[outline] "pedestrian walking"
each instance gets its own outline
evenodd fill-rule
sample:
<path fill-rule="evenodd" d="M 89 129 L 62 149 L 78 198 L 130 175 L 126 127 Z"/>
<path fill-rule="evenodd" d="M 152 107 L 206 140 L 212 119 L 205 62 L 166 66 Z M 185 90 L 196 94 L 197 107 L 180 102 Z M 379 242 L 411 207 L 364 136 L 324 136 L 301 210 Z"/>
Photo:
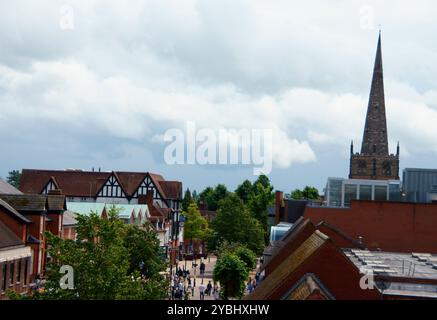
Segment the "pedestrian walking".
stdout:
<path fill-rule="evenodd" d="M 247 290 L 250 295 L 252 293 L 254 288 L 253 289 L 253 285 L 251 279 L 249 279 L 249 281 L 247 285 Z"/>
<path fill-rule="evenodd" d="M 211 296 L 212 285 L 210 280 L 207 285 L 207 295 L 210 296 Z"/>
<path fill-rule="evenodd" d="M 205 291 L 205 287 L 202 283 L 199 287 L 199 290 L 200 300 L 204 300 Z"/>

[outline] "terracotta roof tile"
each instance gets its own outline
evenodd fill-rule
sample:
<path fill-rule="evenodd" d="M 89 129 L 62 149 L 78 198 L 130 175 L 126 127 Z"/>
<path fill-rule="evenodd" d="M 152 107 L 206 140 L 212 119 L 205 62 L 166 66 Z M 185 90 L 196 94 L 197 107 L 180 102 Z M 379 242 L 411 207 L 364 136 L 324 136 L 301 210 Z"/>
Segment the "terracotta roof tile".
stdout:
<path fill-rule="evenodd" d="M 148 174 L 164 199 L 182 199 L 182 183 L 177 181 L 166 181 L 161 175 L 145 172 L 94 172 L 75 170 L 43 170 L 23 169 L 20 184 L 20 190 L 27 194 L 40 194 L 51 179 L 53 180 L 66 196 L 87 197 L 96 197 L 101 188 L 110 176 L 114 174 L 119 182 L 126 196 L 132 197 Z"/>
<path fill-rule="evenodd" d="M 172 199 L 181 199 L 182 197 L 182 183 L 178 181 L 161 181 L 159 182 L 167 198 Z"/>

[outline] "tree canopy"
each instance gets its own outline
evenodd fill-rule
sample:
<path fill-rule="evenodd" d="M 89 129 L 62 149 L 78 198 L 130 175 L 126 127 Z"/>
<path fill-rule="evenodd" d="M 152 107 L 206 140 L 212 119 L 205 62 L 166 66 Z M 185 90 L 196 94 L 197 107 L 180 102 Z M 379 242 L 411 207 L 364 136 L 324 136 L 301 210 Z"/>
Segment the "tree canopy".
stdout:
<path fill-rule="evenodd" d="M 206 188 L 199 194 L 199 198 L 198 202 L 204 204 L 208 210 L 215 211 L 218 209 L 219 203 L 222 199 L 226 198 L 226 197 L 229 193 L 225 185 L 221 184 L 218 184 L 215 188 L 209 187 Z"/>
<path fill-rule="evenodd" d="M 167 297 L 168 281 L 158 274 L 166 269 L 160 254 L 159 242 L 154 231 L 150 225 L 145 225 L 143 229 L 136 226 L 125 224 L 119 219 L 116 208 L 110 208 L 107 219 L 99 217 L 96 213 L 92 213 L 88 216 L 81 215 L 77 217 L 78 222 L 77 237 L 76 241 L 62 239 L 47 232 L 48 252 L 51 259 L 47 267 L 47 280 L 43 294 L 37 294 L 32 298 L 41 299 L 101 299 L 105 300 L 124 299 L 161 299 Z M 74 289 L 62 289 L 59 282 L 62 275 L 59 270 L 64 264 L 72 267 L 74 271 Z"/>
<path fill-rule="evenodd" d="M 223 300 L 227 300 L 231 297 L 241 298 L 244 294 L 245 287 L 245 283 L 248 277 L 249 272 L 245 264 L 235 253 L 229 252 L 225 252 L 220 255 L 217 261 L 214 269 L 213 274 L 214 281 L 219 281 L 221 285 L 221 290 L 220 294 Z"/>
<path fill-rule="evenodd" d="M 291 192 L 290 196 L 292 199 L 299 200 L 316 200 L 320 199 L 320 196 L 318 191 L 316 187 L 306 186 L 303 190 L 297 189 Z"/>
<path fill-rule="evenodd" d="M 9 172 L 7 177 L 6 180 L 7 182 L 13 186 L 18 189 L 20 187 L 20 183 L 21 173 L 19 170 L 13 170 Z"/>
<path fill-rule="evenodd" d="M 189 189 L 188 188 L 185 192 L 184 197 L 182 201 L 182 211 L 185 212 L 188 210 L 188 206 L 190 205 L 193 200 L 192 195 Z"/>
<path fill-rule="evenodd" d="M 195 202 L 191 202 L 186 212 L 183 212 L 183 214 L 186 218 L 184 225 L 184 238 L 188 240 L 205 240 L 209 233 L 208 223 L 206 219 L 202 216 Z"/>
<path fill-rule="evenodd" d="M 212 221 L 212 234 L 209 243 L 209 248 L 212 250 L 216 250 L 220 244 L 226 241 L 232 243 L 239 243 L 246 246 L 257 254 L 261 254 L 264 247 L 264 231 L 260 222 L 250 214 L 247 208 L 238 196 L 232 193 L 224 199 L 220 201 L 220 203 L 216 218 Z"/>

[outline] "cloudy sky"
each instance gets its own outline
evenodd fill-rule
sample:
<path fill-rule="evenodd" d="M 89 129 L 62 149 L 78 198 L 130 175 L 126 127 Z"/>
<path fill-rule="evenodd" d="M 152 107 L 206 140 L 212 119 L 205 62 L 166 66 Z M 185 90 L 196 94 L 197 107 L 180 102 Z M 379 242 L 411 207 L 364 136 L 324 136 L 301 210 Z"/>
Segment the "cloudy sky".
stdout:
<path fill-rule="evenodd" d="M 130 1 L 122 5 L 120 1 L 13 1 L 0 0 L 0 176 L 6 177 L 8 170 L 26 168 L 64 169 L 70 168 L 141 171 L 159 172 L 169 179 L 184 181 L 184 186 L 199 190 L 208 185 L 225 183 L 232 189 L 245 178 L 254 179 L 252 165 L 231 166 L 167 165 L 164 161 L 164 133 L 171 128 L 185 128 L 186 121 L 194 121 L 198 129 L 268 129 L 273 131 L 273 169 L 269 176 L 276 188 L 286 191 L 307 185 L 314 185 L 321 189 L 329 176 L 346 177 L 348 173 L 349 145 L 352 138 L 358 150 L 361 142 L 379 26 L 381 24 L 390 151 L 394 152 L 398 139 L 401 145 L 401 167 L 437 167 L 437 42 L 435 36 L 437 29 L 437 4 L 430 0 L 406 1 L 395 0 L 379 1 L 310 0 L 306 1 L 276 0 L 168 0 Z"/>

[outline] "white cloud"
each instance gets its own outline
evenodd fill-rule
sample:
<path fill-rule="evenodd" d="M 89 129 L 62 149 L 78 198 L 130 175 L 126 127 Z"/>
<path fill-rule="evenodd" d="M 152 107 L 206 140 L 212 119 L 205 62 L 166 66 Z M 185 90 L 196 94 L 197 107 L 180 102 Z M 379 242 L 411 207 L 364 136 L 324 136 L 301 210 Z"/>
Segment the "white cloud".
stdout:
<path fill-rule="evenodd" d="M 31 133 L 33 127 L 62 125 L 80 132 L 93 132 L 141 143 L 149 142 L 151 149 L 168 127 L 184 127 L 186 121 L 195 121 L 199 127 L 223 128 L 268 128 L 274 131 L 274 164 L 280 168 L 317 161 L 319 148 L 327 145 L 337 156 L 347 149 L 352 138 L 357 149 L 361 140 L 379 23 L 383 24 L 383 49 L 390 148 L 393 152 L 398 139 L 401 143 L 401 154 L 414 159 L 415 154 L 437 152 L 436 128 L 437 114 L 437 53 L 437 43 L 432 41 L 437 27 L 434 18 L 437 7 L 432 1 L 425 0 L 412 6 L 408 1 L 332 1 L 312 0 L 305 2 L 279 0 L 272 2 L 249 0 L 230 1 L 162 0 L 132 1 L 123 6 L 117 1 L 74 1 L 75 30 L 64 31 L 59 28 L 59 8 L 66 3 L 62 1 L 51 1 L 0 3 L 0 109 L 0 124 L 4 130 L 20 127 Z M 360 7 L 368 4 L 375 12 L 374 30 L 360 29 Z M 84 150 L 88 141 L 82 140 Z"/>

